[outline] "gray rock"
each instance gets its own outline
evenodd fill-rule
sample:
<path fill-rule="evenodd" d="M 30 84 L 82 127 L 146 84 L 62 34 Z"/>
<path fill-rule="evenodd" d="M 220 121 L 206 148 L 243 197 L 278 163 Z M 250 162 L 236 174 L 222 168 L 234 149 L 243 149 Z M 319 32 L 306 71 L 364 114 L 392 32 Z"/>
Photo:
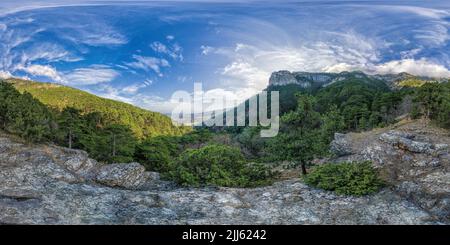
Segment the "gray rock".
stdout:
<path fill-rule="evenodd" d="M 277 86 L 291 84 L 295 84 L 297 83 L 297 79 L 295 77 L 291 72 L 283 70 L 284 71 L 280 71 L 272 73 L 269 79 L 269 84 Z"/>
<path fill-rule="evenodd" d="M 330 145 L 330 152 L 340 157 L 342 156 L 346 156 L 352 154 L 352 149 L 349 140 L 345 137 L 348 137 L 344 134 L 338 133 L 335 133 L 334 138 Z"/>
<path fill-rule="evenodd" d="M 435 173 L 426 173 L 420 180 L 404 181 L 396 188 L 387 188 L 376 194 L 362 197 L 339 196 L 329 192 L 309 187 L 297 180 L 288 180 L 276 183 L 271 186 L 244 189 L 238 188 L 182 188 L 172 183 L 158 179 L 160 174 L 147 172 L 138 163 L 128 164 L 100 165 L 94 161 L 90 162 L 83 153 L 53 146 L 28 146 L 0 137 L 0 224 L 7 224 L 431 224 L 450 223 L 447 218 L 448 214 L 448 173 L 443 170 Z M 85 178 L 78 173 L 88 176 L 95 175 L 92 179 Z M 126 188 L 114 188 L 109 186 L 118 186 Z M 375 147 L 372 154 L 378 153 Z M 140 186 L 138 190 L 128 189 L 137 187 Z"/>
<path fill-rule="evenodd" d="M 449 145 L 445 144 L 431 144 L 431 143 L 412 140 L 414 136 L 410 134 L 407 134 L 396 131 L 388 131 L 390 132 L 384 133 L 380 136 L 380 140 L 390 144 L 404 150 L 414 153 L 419 153 L 434 154 L 447 149 Z"/>
<path fill-rule="evenodd" d="M 405 198 L 435 217 L 441 222 L 446 223 L 450 223 L 450 207 L 446 206 L 450 201 L 450 176 L 448 171 L 450 168 L 450 161 L 447 142 L 450 142 L 450 138 L 440 131 L 425 126 L 421 124 L 417 125 L 410 123 L 413 125 L 406 124 L 398 130 L 366 132 L 361 135 L 351 137 L 343 135 L 338 135 L 333 147 L 339 149 L 336 145 L 344 149 L 349 145 L 352 145 L 353 154 L 338 157 L 330 160 L 335 162 L 356 160 L 358 161 L 367 160 L 372 161 L 375 167 L 379 168 L 382 173 L 385 180 L 394 187 L 394 191 L 399 195 Z M 340 150 L 344 152 L 350 151 Z"/>
<path fill-rule="evenodd" d="M 115 187 L 121 187 L 129 189 L 134 189 L 138 188 L 144 184 L 151 175 L 145 173 L 145 168 L 138 163 L 130 163 L 128 164 L 111 164 L 103 166 L 99 169 L 97 174 L 95 178 L 97 182 L 108 186 Z"/>

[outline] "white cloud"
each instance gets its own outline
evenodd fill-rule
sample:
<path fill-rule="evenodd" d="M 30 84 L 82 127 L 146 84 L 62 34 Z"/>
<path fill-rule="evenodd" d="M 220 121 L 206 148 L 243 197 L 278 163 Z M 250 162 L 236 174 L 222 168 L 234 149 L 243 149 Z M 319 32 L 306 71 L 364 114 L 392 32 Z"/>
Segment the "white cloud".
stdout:
<path fill-rule="evenodd" d="M 329 70 L 337 64 L 345 64 L 346 68 L 356 66 L 364 66 L 379 61 L 376 45 L 373 41 L 367 39 L 355 33 L 331 33 L 326 33 L 331 37 L 329 42 L 321 41 L 316 41 L 304 42 L 300 45 L 283 46 L 278 44 L 262 43 L 251 44 L 238 43 L 233 47 L 215 49 L 211 52 L 218 53 L 229 57 L 230 61 L 220 72 L 223 76 L 223 85 L 231 86 L 236 90 L 259 91 L 263 89 L 267 86 L 269 76 L 274 71 L 281 70 L 304 71 L 315 72 L 325 70 Z"/>
<path fill-rule="evenodd" d="M 176 38 L 172 35 L 168 35 L 167 34 L 166 39 L 170 41 L 175 39 Z"/>
<path fill-rule="evenodd" d="M 104 19 L 89 15 L 85 15 L 80 21 L 74 22 L 62 22 L 59 27 L 64 31 L 55 30 L 60 37 L 79 45 L 82 44 L 96 47 L 99 46 L 112 46 L 123 45 L 128 43 L 128 38 L 109 24 L 104 21 Z"/>
<path fill-rule="evenodd" d="M 168 53 L 169 51 L 167 47 L 168 46 L 166 46 L 160 42 L 154 41 L 156 42 L 153 42 L 150 46 L 155 52 L 164 53 Z"/>
<path fill-rule="evenodd" d="M 373 6 L 376 8 L 380 8 L 384 10 L 382 11 L 397 12 L 401 14 L 408 13 L 416 14 L 416 15 L 428 18 L 435 19 L 441 19 L 449 16 L 450 12 L 446 10 L 442 10 L 430 8 L 420 7 L 415 6 L 395 5 L 382 5 L 378 6 Z"/>
<path fill-rule="evenodd" d="M 74 55 L 69 52 L 59 45 L 52 43 L 38 43 L 23 51 L 22 50 L 22 54 L 20 58 L 23 63 L 29 63 L 38 60 L 44 60 L 47 62 L 56 62 L 60 61 L 69 62 L 75 62 L 83 59 Z"/>
<path fill-rule="evenodd" d="M 48 65 L 30 65 L 28 66 L 21 66 L 17 67 L 17 70 L 20 70 L 34 76 L 42 76 L 50 78 L 55 81 L 58 82 L 63 82 L 64 80 L 60 75 L 56 69 Z"/>
<path fill-rule="evenodd" d="M 78 68 L 67 74 L 65 74 L 64 78 L 68 83 L 76 85 L 90 85 L 109 82 L 113 80 L 120 75 L 118 72 L 112 69 L 107 66 L 99 65 L 95 65 L 85 68 Z"/>
<path fill-rule="evenodd" d="M 7 25 L 2 23 L 0 23 L 0 31 L 3 32 L 7 30 Z"/>
<path fill-rule="evenodd" d="M 431 62 L 426 59 L 421 59 L 417 60 L 411 59 L 405 59 L 403 60 L 396 60 L 377 65 L 374 66 L 373 72 L 382 74 L 393 73 L 405 72 L 416 75 L 420 76 L 441 77 L 450 77 L 450 71 L 445 66 Z"/>
<path fill-rule="evenodd" d="M 120 45 L 125 44 L 127 43 L 127 39 L 123 36 L 119 34 L 113 33 L 91 33 L 83 37 L 83 43 L 93 46 L 115 45 Z"/>
<path fill-rule="evenodd" d="M 4 71 L 0 70 L 0 79 L 6 79 L 12 77 L 11 73 L 7 72 L 9 71 Z"/>
<path fill-rule="evenodd" d="M 204 45 L 203 45 L 200 47 L 202 55 L 207 55 L 214 50 L 214 48 L 210 46 Z"/>
<path fill-rule="evenodd" d="M 448 19 L 450 16 L 450 11 L 445 9 L 439 9 L 415 6 L 397 5 L 381 5 L 379 6 L 374 6 L 374 10 L 378 10 L 385 14 L 397 14 L 403 16 L 406 18 L 405 22 L 411 21 L 412 22 L 416 22 L 411 29 L 405 31 L 405 33 L 411 32 L 414 33 L 413 37 L 427 45 L 436 46 L 444 45 L 450 38 L 448 31 L 450 25 Z M 420 26 L 416 24 L 420 22 Z"/>
<path fill-rule="evenodd" d="M 153 84 L 153 80 L 149 79 L 146 79 L 144 82 L 145 85 L 148 86 L 152 85 Z"/>
<path fill-rule="evenodd" d="M 149 79 L 147 79 L 142 83 L 140 84 L 138 83 L 127 86 L 121 89 L 121 92 L 118 93 L 120 93 L 122 92 L 129 95 L 133 95 L 139 92 L 139 90 L 147 87 L 153 84 L 153 81 Z"/>
<path fill-rule="evenodd" d="M 211 53 L 220 54 L 229 59 L 229 63 L 217 72 L 221 75 L 221 86 L 230 88 L 235 93 L 243 96 L 242 100 L 260 91 L 266 87 L 271 73 L 280 70 L 319 72 L 336 72 L 358 70 L 373 74 L 377 72 L 381 74 L 407 72 L 415 75 L 437 77 L 450 77 L 450 70 L 443 65 L 431 61 L 424 58 L 418 59 L 412 58 L 422 50 L 418 48 L 401 53 L 402 59 L 385 62 L 380 54 L 381 50 L 385 50 L 389 47 L 388 43 L 378 41 L 359 34 L 355 32 L 350 31 L 345 33 L 333 32 L 323 32 L 321 37 L 317 40 L 311 40 L 285 45 L 267 42 L 256 42 L 252 44 L 238 43 L 234 46 L 228 47 L 213 48 L 208 46 L 201 46 L 204 55 Z"/>
<path fill-rule="evenodd" d="M 188 81 L 192 81 L 193 80 L 192 77 L 188 76 L 178 76 L 177 79 L 178 82 L 184 83 Z"/>
<path fill-rule="evenodd" d="M 150 45 L 150 46 L 155 52 L 165 54 L 169 56 L 175 60 L 178 60 L 183 61 L 182 48 L 177 44 L 170 45 L 170 47 L 160 42 L 156 41 L 151 44 Z"/>
<path fill-rule="evenodd" d="M 171 65 L 170 64 L 167 60 L 153 57 L 149 57 L 137 55 L 133 55 L 133 59 L 136 60 L 125 64 L 128 66 L 136 69 L 140 69 L 148 72 L 152 70 L 160 76 L 164 76 L 161 72 L 161 68 L 164 67 L 168 67 Z"/>
<path fill-rule="evenodd" d="M 426 44 L 434 46 L 445 45 L 450 38 L 450 36 L 448 32 L 448 26 L 443 25 L 442 23 L 436 22 L 435 23 L 431 23 L 422 25 L 420 29 L 414 30 L 415 35 L 413 36 L 417 39 L 420 40 Z"/>
<path fill-rule="evenodd" d="M 8 73 L 13 74 L 17 71 L 23 71 L 29 75 L 38 76 L 43 76 L 48 77 L 55 81 L 59 82 L 63 81 L 63 78 L 50 63 L 62 61 L 65 62 L 72 62 L 81 60 L 82 58 L 76 56 L 71 53 L 58 44 L 47 42 L 38 42 L 34 41 L 35 36 L 47 30 L 46 27 L 38 27 L 30 28 L 21 26 L 25 23 L 27 24 L 35 20 L 31 18 L 18 19 L 20 18 L 11 18 L 6 20 L 8 26 L 4 24 L 5 28 L 0 31 L 0 70 L 8 71 Z M 17 29 L 15 25 L 21 25 Z"/>
<path fill-rule="evenodd" d="M 126 87 L 125 87 L 122 89 L 124 93 L 131 94 L 136 94 L 140 88 L 141 89 L 143 87 L 142 84 L 132 84 L 134 85 L 130 85 Z"/>

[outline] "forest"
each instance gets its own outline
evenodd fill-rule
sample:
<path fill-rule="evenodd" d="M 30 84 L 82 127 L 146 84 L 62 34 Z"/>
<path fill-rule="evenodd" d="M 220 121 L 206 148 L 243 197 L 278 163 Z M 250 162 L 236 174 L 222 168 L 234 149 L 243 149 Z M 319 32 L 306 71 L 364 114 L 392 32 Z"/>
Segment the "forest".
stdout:
<path fill-rule="evenodd" d="M 299 167 L 304 176 L 310 172 L 312 160 L 329 155 L 328 147 L 336 132 L 346 132 L 363 131 L 378 127 L 384 127 L 396 122 L 399 117 L 406 115 L 412 118 L 426 118 L 441 127 L 450 129 L 450 83 L 427 83 L 417 87 L 406 87 L 396 90 L 391 90 L 384 84 L 368 83 L 350 79 L 313 91 L 306 91 L 285 86 L 270 88 L 279 90 L 281 95 L 281 127 L 278 136 L 271 138 L 260 138 L 258 127 L 249 127 L 214 129 L 199 126 L 193 130 L 181 129 L 172 134 L 147 135 L 137 134 L 129 124 L 113 122 L 102 113 L 94 110 L 87 112 L 71 106 L 56 108 L 45 104 L 26 91 L 18 91 L 11 82 L 0 81 L 0 129 L 5 132 L 16 135 L 31 143 L 51 143 L 70 148 L 85 150 L 96 160 L 107 163 L 117 163 L 138 162 L 145 166 L 147 170 L 159 172 L 166 178 L 187 186 L 200 186 L 207 185 L 248 187 L 268 184 L 277 179 L 278 174 L 269 163 L 288 162 L 292 168 Z M 308 180 L 311 184 L 322 176 L 315 173 Z M 342 168 L 351 172 L 357 169 L 349 163 Z M 365 190 L 358 189 L 358 193 L 366 193 Z M 379 186 L 378 180 L 374 179 L 374 183 Z"/>

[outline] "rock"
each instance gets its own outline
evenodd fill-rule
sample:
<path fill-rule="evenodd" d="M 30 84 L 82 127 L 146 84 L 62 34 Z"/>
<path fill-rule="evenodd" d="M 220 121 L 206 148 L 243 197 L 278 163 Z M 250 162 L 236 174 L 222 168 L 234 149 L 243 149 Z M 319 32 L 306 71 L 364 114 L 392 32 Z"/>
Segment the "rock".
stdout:
<path fill-rule="evenodd" d="M 144 173 L 148 176 L 145 177 L 150 181 L 159 181 L 160 179 L 160 174 L 157 172 L 148 172 Z"/>
<path fill-rule="evenodd" d="M 93 171 L 98 164 L 95 160 L 88 158 L 88 154 L 84 151 L 68 149 L 65 149 L 66 152 L 70 152 L 70 157 L 68 157 L 62 161 L 62 165 L 68 169 L 68 170 L 73 172 L 87 179 L 92 179 L 93 177 Z"/>
<path fill-rule="evenodd" d="M 369 147 L 372 153 L 365 156 L 383 159 L 384 163 L 383 167 L 395 168 L 395 177 L 391 188 L 386 188 L 376 194 L 360 197 L 339 196 L 333 193 L 309 187 L 298 180 L 285 180 L 269 186 L 253 188 L 184 188 L 173 183 L 161 180 L 158 173 L 144 171 L 143 167 L 137 163 L 125 164 L 100 165 L 81 152 L 53 146 L 28 146 L 0 136 L 0 224 L 193 224 L 382 224 L 450 224 L 449 215 L 449 185 L 448 164 L 440 155 L 433 158 L 441 163 L 436 167 L 413 167 L 410 161 L 419 155 L 425 159 L 434 159 L 426 154 L 405 153 L 411 157 L 404 161 L 397 154 L 406 154 L 392 145 L 380 140 L 378 134 L 373 139 L 369 137 L 359 137 L 371 143 L 354 142 L 353 137 L 346 137 L 347 143 L 351 143 L 353 154 L 345 157 L 362 158 L 361 152 Z M 416 169 L 421 171 L 414 175 L 408 172 Z M 94 176 L 89 179 L 82 176 Z M 336 138 L 345 138 L 341 135 Z"/>
<path fill-rule="evenodd" d="M 338 134 L 331 148 L 338 152 L 349 152 L 346 147 L 351 144 L 353 153 L 348 155 L 340 154 L 336 158 L 330 160 L 335 162 L 356 160 L 360 161 L 367 160 L 372 161 L 375 167 L 382 173 L 383 179 L 391 185 L 396 193 L 432 215 L 440 222 L 446 223 L 450 222 L 450 182 L 450 160 L 448 149 L 450 138 L 447 133 L 415 121 L 402 125 L 393 130 L 376 130 L 359 134 L 345 135 Z"/>
<path fill-rule="evenodd" d="M 150 175 L 146 174 L 143 166 L 138 163 L 131 163 L 127 164 L 111 164 L 103 166 L 98 170 L 96 177 L 96 181 L 105 185 L 113 187 L 121 187 L 129 189 L 134 189 L 138 188 L 144 184 L 147 180 Z M 153 177 L 157 177 L 153 175 Z"/>
<path fill-rule="evenodd" d="M 269 86 L 282 86 L 290 84 L 294 84 L 298 85 L 303 88 L 311 88 L 309 87 L 317 88 L 324 87 L 337 82 L 341 81 L 355 78 L 364 81 L 369 81 L 374 78 L 363 73 L 355 71 L 353 72 L 329 73 L 321 72 L 291 72 L 284 70 L 281 71 L 273 72 L 269 80 Z"/>
<path fill-rule="evenodd" d="M 292 73 L 285 70 L 272 73 L 269 81 L 269 85 L 276 86 L 282 86 L 290 84 L 296 84 L 303 88 L 310 88 L 313 84 L 318 87 L 323 86 L 332 82 L 334 78 L 338 76 L 337 74 L 320 73 L 298 72 L 294 72 Z"/>
<path fill-rule="evenodd" d="M 272 73 L 269 79 L 269 84 L 272 85 L 277 86 L 291 84 L 296 84 L 297 82 L 297 80 L 291 72 L 283 70 L 284 71 L 280 71 Z"/>
<path fill-rule="evenodd" d="M 352 149 L 348 140 L 345 134 L 337 133 L 335 133 L 334 138 L 330 145 L 330 151 L 334 154 L 340 157 L 352 154 Z"/>
<path fill-rule="evenodd" d="M 396 131 L 388 131 L 390 132 L 384 133 L 380 136 L 380 140 L 390 144 L 399 148 L 400 149 L 408 151 L 414 153 L 419 153 L 434 154 L 444 150 L 448 148 L 448 144 L 432 144 L 427 142 L 423 142 L 412 140 L 414 136 Z"/>

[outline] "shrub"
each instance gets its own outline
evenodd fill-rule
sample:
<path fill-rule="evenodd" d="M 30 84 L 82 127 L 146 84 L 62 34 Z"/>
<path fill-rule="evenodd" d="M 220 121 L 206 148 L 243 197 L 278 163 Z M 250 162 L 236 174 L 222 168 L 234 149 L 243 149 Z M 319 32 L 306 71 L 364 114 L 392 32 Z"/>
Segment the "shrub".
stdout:
<path fill-rule="evenodd" d="M 173 164 L 173 170 L 169 172 L 169 177 L 178 183 L 183 185 L 194 186 L 210 185 L 236 187 L 245 187 L 263 184 L 268 182 L 271 174 L 269 170 L 263 166 L 258 164 L 254 165 L 247 165 L 244 158 L 239 149 L 224 145 L 208 145 L 198 149 L 189 149 L 183 152 Z"/>
<path fill-rule="evenodd" d="M 313 169 L 311 173 L 304 177 L 304 181 L 308 184 L 325 190 L 334 191 L 338 194 L 360 196 L 376 192 L 381 188 L 383 184 L 381 180 L 379 179 L 377 171 L 372 167 L 371 162 L 348 162 L 344 163 L 329 163 L 317 166 Z"/>
<path fill-rule="evenodd" d="M 156 137 L 145 140 L 136 147 L 135 160 L 139 161 L 148 171 L 167 172 L 170 170 L 170 162 L 172 161 L 172 157 L 179 152 L 179 147 L 178 142 L 175 138 L 171 137 L 161 136 Z"/>

